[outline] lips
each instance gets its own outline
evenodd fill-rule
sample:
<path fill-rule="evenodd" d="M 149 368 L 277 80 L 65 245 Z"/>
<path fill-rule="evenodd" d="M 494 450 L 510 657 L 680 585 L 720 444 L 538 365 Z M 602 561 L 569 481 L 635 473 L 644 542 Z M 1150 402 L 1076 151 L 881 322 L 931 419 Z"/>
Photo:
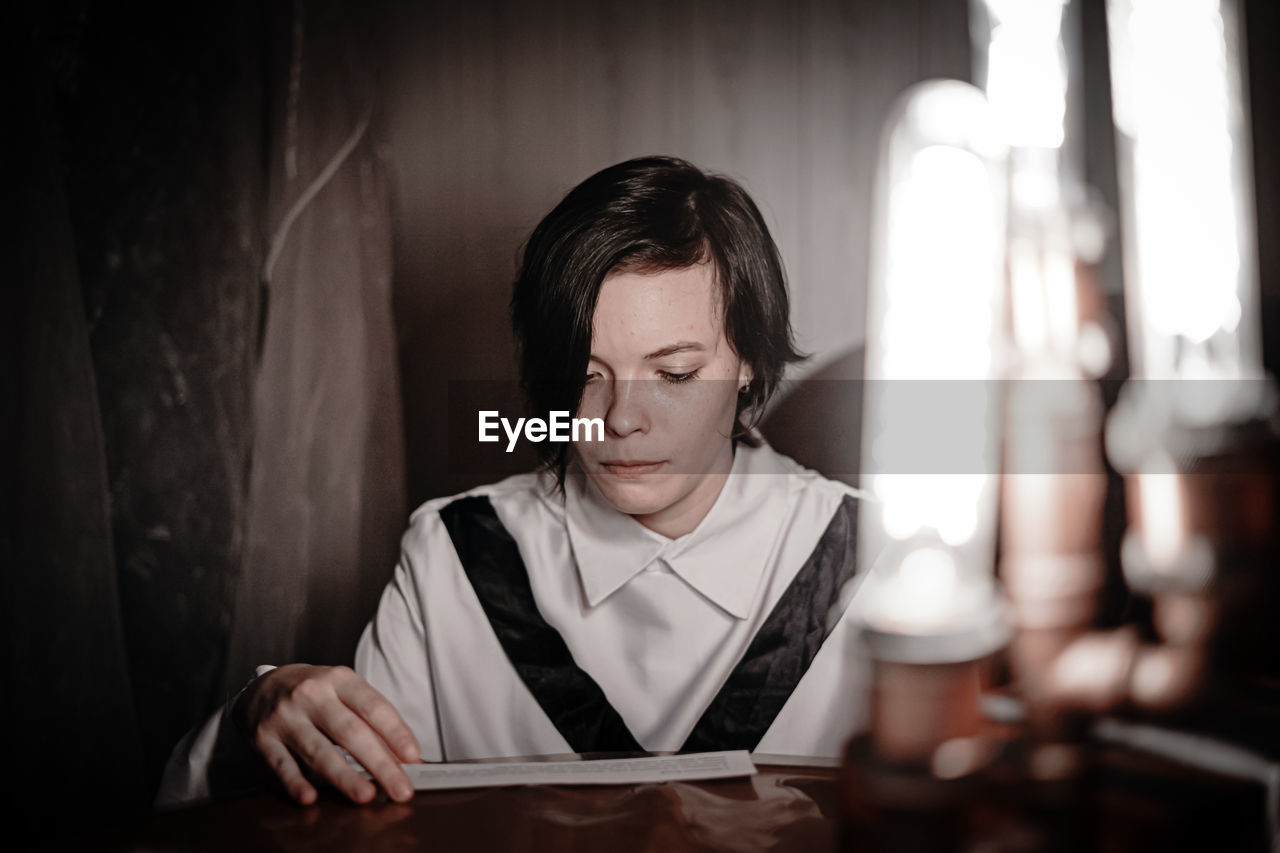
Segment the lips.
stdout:
<path fill-rule="evenodd" d="M 666 461 L 630 460 L 609 460 L 600 463 L 602 467 L 619 478 L 632 478 L 654 473 L 664 465 Z"/>

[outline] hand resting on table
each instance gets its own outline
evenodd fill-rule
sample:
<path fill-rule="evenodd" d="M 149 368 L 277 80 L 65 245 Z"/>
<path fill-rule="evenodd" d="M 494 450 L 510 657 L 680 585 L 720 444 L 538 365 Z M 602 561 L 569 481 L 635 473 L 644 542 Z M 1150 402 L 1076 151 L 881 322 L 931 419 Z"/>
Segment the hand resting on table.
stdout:
<path fill-rule="evenodd" d="M 328 667 L 294 664 L 276 668 L 256 678 L 239 696 L 232 707 L 233 720 L 248 737 L 292 798 L 305 805 L 314 802 L 318 793 L 303 775 L 299 760 L 356 803 L 367 803 L 377 794 L 374 785 L 353 768 L 334 745 L 342 746 L 366 769 L 393 800 L 404 802 L 413 796 L 413 786 L 399 764 L 421 762 L 419 743 L 392 704 L 349 667 Z"/>

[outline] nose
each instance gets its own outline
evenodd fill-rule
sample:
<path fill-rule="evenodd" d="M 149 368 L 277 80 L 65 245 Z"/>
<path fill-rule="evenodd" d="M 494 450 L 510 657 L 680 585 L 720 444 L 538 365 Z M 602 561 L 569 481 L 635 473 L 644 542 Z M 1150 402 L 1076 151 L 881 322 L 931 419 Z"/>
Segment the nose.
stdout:
<path fill-rule="evenodd" d="M 614 437 L 621 438 L 637 432 L 647 432 L 649 427 L 649 417 L 643 398 L 643 382 L 636 380 L 613 380 L 611 384 L 607 410 L 604 418 L 606 430 Z"/>

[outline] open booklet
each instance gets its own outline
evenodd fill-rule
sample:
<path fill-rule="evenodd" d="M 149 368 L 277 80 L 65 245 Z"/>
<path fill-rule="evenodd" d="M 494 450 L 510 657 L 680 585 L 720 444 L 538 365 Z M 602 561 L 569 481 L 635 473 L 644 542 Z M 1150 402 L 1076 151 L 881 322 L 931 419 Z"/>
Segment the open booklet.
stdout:
<path fill-rule="evenodd" d="M 575 785 L 620 785 L 674 781 L 693 781 L 748 776 L 756 773 L 756 768 L 747 750 L 648 757 L 521 761 L 402 764 L 416 791 L 542 784 Z"/>

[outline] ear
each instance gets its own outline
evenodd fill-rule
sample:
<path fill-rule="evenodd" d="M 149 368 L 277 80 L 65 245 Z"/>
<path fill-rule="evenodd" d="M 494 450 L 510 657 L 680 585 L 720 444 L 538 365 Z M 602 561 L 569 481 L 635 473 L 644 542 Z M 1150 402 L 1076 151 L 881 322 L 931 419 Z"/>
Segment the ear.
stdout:
<path fill-rule="evenodd" d="M 754 378 L 754 374 L 749 364 L 744 361 L 740 366 L 738 378 L 738 386 L 740 390 L 745 390 L 745 387 L 749 385 Z"/>

